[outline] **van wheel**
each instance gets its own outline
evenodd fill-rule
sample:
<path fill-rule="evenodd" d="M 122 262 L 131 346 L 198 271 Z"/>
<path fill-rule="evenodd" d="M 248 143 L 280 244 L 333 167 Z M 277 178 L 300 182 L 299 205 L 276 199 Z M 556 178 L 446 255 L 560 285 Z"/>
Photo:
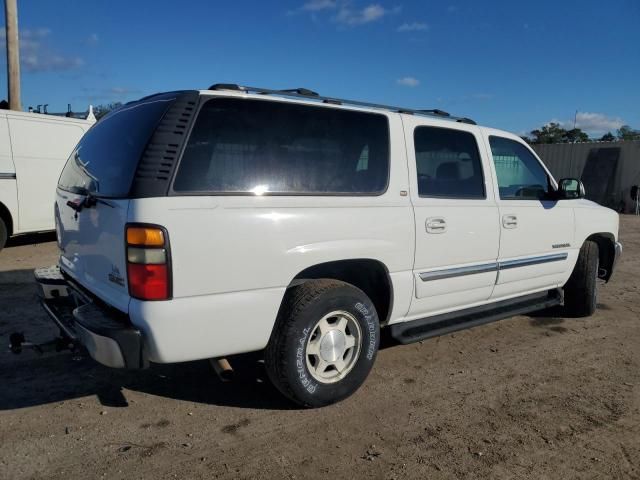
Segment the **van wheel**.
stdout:
<path fill-rule="evenodd" d="M 8 231 L 5 223 L 3 219 L 1 217 L 0 219 L 0 251 L 3 249 L 6 244 L 6 242 L 8 238 Z"/>
<path fill-rule="evenodd" d="M 279 391 L 291 400 L 305 407 L 319 407 L 343 400 L 355 392 L 368 376 L 376 357 L 379 344 L 379 322 L 375 308 L 368 296 L 351 284 L 335 280 L 322 279 L 309 281 L 289 289 L 286 295 L 265 353 L 265 365 L 269 378 Z"/>
<path fill-rule="evenodd" d="M 566 316 L 573 317 L 585 317 L 590 316 L 595 312 L 597 303 L 597 284 L 599 264 L 599 249 L 597 243 L 593 241 L 587 241 L 582 245 L 577 262 L 571 276 L 564 287 L 564 312 Z"/>

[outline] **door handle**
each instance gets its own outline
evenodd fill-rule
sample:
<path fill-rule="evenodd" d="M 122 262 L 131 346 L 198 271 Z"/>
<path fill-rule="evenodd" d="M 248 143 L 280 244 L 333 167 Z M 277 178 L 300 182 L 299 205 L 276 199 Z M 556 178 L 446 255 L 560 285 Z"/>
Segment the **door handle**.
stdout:
<path fill-rule="evenodd" d="M 516 215 L 512 215 L 510 214 L 508 215 L 503 215 L 502 220 L 502 224 L 504 228 L 509 229 L 517 228 L 518 224 L 518 220 Z"/>
<path fill-rule="evenodd" d="M 446 228 L 447 228 L 445 219 L 441 217 L 432 217 L 426 219 L 426 229 L 427 233 L 440 234 L 446 232 Z"/>

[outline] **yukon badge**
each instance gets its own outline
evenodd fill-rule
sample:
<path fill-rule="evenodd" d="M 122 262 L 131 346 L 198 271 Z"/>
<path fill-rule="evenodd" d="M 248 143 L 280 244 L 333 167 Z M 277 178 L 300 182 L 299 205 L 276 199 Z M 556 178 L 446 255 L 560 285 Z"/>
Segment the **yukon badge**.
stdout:
<path fill-rule="evenodd" d="M 119 269 L 114 265 L 112 265 L 112 269 L 111 273 L 109 273 L 108 277 L 109 281 L 117 284 L 121 286 L 124 286 L 124 279 L 121 275 Z"/>

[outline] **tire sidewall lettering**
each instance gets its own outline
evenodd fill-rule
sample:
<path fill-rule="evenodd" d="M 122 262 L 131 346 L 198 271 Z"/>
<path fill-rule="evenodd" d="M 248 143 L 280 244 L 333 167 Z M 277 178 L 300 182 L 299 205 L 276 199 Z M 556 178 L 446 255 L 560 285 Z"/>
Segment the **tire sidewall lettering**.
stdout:
<path fill-rule="evenodd" d="M 306 365 L 305 351 L 308 337 L 311 331 L 311 327 L 308 327 L 302 330 L 302 335 L 298 340 L 298 344 L 296 350 L 296 368 L 301 385 L 308 393 L 313 394 L 317 391 L 318 384 L 309 377 Z"/>
<path fill-rule="evenodd" d="M 367 306 L 360 302 L 359 302 L 354 305 L 355 309 L 363 315 L 366 323 L 366 330 L 368 341 L 366 356 L 367 360 L 371 361 L 375 356 L 377 349 L 377 332 L 376 323 L 374 319 L 374 316 L 367 307 Z"/>

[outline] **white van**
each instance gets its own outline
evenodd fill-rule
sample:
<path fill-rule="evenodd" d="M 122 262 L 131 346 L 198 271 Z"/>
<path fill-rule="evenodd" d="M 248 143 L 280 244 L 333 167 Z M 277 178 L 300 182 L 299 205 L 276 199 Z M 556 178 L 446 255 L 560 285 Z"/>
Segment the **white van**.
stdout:
<path fill-rule="evenodd" d="M 53 204 L 58 177 L 70 153 L 83 135 L 96 121 L 6 110 L 0 110 L 0 251 L 10 236 L 32 232 L 54 230 Z"/>

